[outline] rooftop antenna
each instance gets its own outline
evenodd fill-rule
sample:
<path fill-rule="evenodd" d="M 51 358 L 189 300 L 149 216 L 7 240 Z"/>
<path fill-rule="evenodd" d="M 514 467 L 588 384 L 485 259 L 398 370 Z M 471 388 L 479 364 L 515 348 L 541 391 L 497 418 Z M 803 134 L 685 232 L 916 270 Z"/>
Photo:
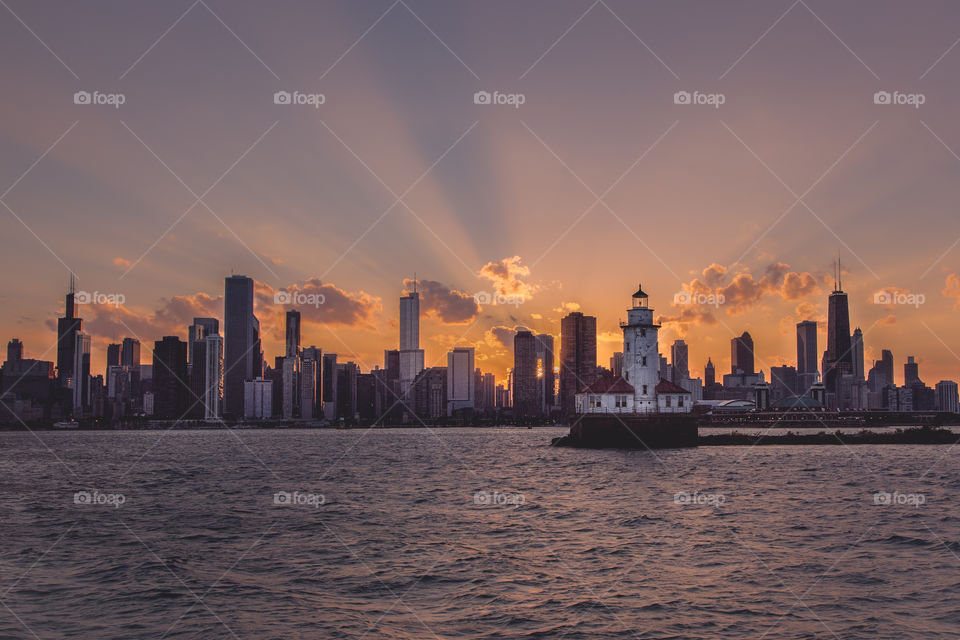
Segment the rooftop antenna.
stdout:
<path fill-rule="evenodd" d="M 414 272 L 413 291 L 415 293 L 417 293 L 417 279 L 416 272 Z"/>
<path fill-rule="evenodd" d="M 75 275 L 71 270 L 70 274 L 69 293 L 71 294 L 75 294 L 76 289 L 75 288 Z"/>
<path fill-rule="evenodd" d="M 840 255 L 838 251 L 838 290 L 842 292 L 842 267 Z"/>

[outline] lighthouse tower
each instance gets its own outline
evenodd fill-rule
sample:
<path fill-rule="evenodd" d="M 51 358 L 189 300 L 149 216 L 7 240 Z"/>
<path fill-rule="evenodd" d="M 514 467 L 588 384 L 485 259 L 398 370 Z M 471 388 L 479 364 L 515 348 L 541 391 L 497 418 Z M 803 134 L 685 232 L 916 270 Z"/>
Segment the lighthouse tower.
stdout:
<path fill-rule="evenodd" d="M 649 307 L 648 295 L 638 285 L 638 290 L 632 297 L 632 308 L 627 310 L 629 320 L 620 323 L 624 334 L 623 355 L 624 362 L 623 366 L 624 376 L 627 382 L 634 387 L 634 409 L 636 413 L 648 413 L 657 411 L 656 385 L 660 382 L 658 340 L 658 331 L 660 326 L 653 323 L 653 309 Z"/>

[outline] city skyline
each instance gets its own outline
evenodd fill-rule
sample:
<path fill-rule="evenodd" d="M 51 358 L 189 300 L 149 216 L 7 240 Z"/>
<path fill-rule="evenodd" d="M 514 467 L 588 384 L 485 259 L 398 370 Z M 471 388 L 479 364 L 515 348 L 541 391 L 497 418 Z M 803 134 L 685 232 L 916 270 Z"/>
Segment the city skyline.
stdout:
<path fill-rule="evenodd" d="M 293 301 L 316 300 L 310 294 L 294 289 L 274 293 L 272 301 L 266 301 L 255 293 L 259 288 L 256 280 L 242 275 L 232 275 L 224 279 L 224 291 L 237 290 L 243 295 L 236 313 L 244 317 L 252 310 L 250 329 L 256 339 L 243 350 L 244 359 L 255 359 L 239 367 L 232 366 L 230 353 L 224 353 L 224 367 L 229 380 L 231 369 L 238 382 L 259 377 L 274 356 L 282 358 L 297 352 L 301 343 L 316 342 L 311 335 L 301 337 L 302 315 Z M 82 314 L 83 307 L 96 307 L 96 303 L 77 302 L 108 295 L 70 289 L 64 299 L 64 316 L 56 320 L 57 329 L 52 346 L 41 354 L 31 350 L 20 335 L 6 337 L 16 343 L 22 357 L 43 360 L 49 357 L 73 367 L 76 355 L 72 339 L 63 339 L 62 333 L 72 330 L 83 336 L 83 340 L 91 345 L 104 344 L 100 354 L 92 345 L 87 355 L 91 375 L 105 372 L 112 350 L 119 359 L 121 346 L 124 350 L 123 363 L 127 364 L 131 356 L 126 356 L 127 344 L 131 339 L 146 343 L 159 342 L 170 335 L 182 338 L 189 362 L 194 351 L 193 340 L 199 341 L 211 334 L 218 334 L 220 326 L 227 327 L 225 305 L 219 315 L 211 317 L 192 317 L 189 322 L 169 333 L 142 338 L 138 335 L 106 338 L 91 332 L 89 322 L 86 331 L 80 331 L 85 319 Z M 769 357 L 764 354 L 764 345 L 756 346 L 748 331 L 731 337 L 727 348 L 730 356 L 726 358 L 708 355 L 701 365 L 689 355 L 689 344 L 682 338 L 660 341 L 660 358 L 674 368 L 679 353 L 687 376 L 703 378 L 708 364 L 729 363 L 721 370 L 739 373 L 767 372 L 768 383 L 773 381 L 773 369 L 785 366 L 796 367 L 798 376 L 804 374 L 800 361 L 801 337 L 817 330 L 812 350 L 819 344 L 824 349 L 806 354 L 816 371 L 815 376 L 822 378 L 830 372 L 831 353 L 828 318 L 817 320 L 802 320 L 797 323 L 792 337 L 796 340 L 794 355 Z M 505 332 L 496 339 L 510 342 L 502 346 L 507 350 L 508 364 L 503 370 L 488 368 L 492 361 L 479 355 L 486 343 L 474 343 L 463 340 L 453 343 L 434 360 L 424 359 L 423 350 L 410 349 L 419 345 L 420 325 L 423 319 L 420 313 L 420 298 L 416 286 L 425 281 L 403 280 L 409 287 L 401 289 L 400 308 L 394 328 L 398 337 L 383 336 L 386 345 L 381 353 L 393 352 L 398 355 L 402 372 L 403 352 L 420 351 L 419 361 L 410 361 L 411 376 L 406 387 L 423 368 L 443 366 L 451 353 L 458 349 L 472 348 L 477 353 L 476 368 L 495 375 L 498 382 L 506 383 L 515 360 L 514 341 L 516 334 L 532 330 L 529 326 L 497 327 Z M 565 393 L 571 396 L 580 390 L 576 382 L 590 379 L 594 366 L 604 367 L 604 362 L 612 362 L 615 356 L 621 357 L 619 344 L 608 338 L 611 345 L 609 357 L 604 356 L 600 347 L 604 336 L 592 309 L 583 310 L 577 304 L 576 311 L 571 305 L 554 311 L 567 311 L 558 321 L 558 333 L 536 333 L 537 340 L 548 338 L 557 345 L 547 349 L 558 373 L 562 369 L 564 346 L 560 320 L 570 322 L 573 340 L 589 340 L 585 365 L 571 364 L 578 374 L 567 376 L 573 385 L 566 393 L 563 386 L 564 373 L 558 374 L 557 403 L 561 403 Z M 856 374 L 861 381 L 874 363 L 883 361 L 892 350 L 894 354 L 891 383 L 904 383 L 899 364 L 908 362 L 919 367 L 925 363 L 924 354 L 908 353 L 896 354 L 895 350 L 883 345 L 865 346 L 864 333 L 857 323 L 849 321 L 851 310 L 840 282 L 835 282 L 828 298 L 828 308 L 836 304 L 842 305 L 837 316 L 839 335 L 846 331 L 851 339 L 841 343 L 842 354 L 850 364 L 845 373 Z M 275 340 L 260 341 L 261 328 L 257 310 L 266 310 L 275 305 L 280 310 L 268 311 L 264 314 L 280 322 L 279 326 L 263 325 L 263 336 L 280 336 Z M 361 369 L 370 371 L 387 366 L 386 355 L 379 360 L 357 362 Z M 356 353 L 348 350 L 329 350 L 342 361 L 355 361 Z M 486 300 L 486 292 L 481 292 L 470 302 L 477 307 L 480 316 Z M 955 376 L 933 376 L 929 367 L 924 366 L 924 377 L 928 380 L 955 380 Z M 747 371 L 733 365 L 733 358 L 738 353 L 748 361 Z M 674 297 L 671 308 L 687 303 L 680 300 L 687 292 L 678 292 Z M 663 322 L 663 316 L 652 302 L 656 323 Z M 141 364 L 149 364 L 149 347 L 141 356 Z M 337 344 L 347 346 L 334 330 L 330 332 Z M 697 335 L 687 333 L 686 338 L 697 343 Z M 258 349 L 263 360 L 258 364 L 254 355 Z M 248 339 L 242 336 L 234 344 L 246 344 Z M 538 351 L 541 358 L 545 349 L 541 346 Z M 829 386 L 836 383 L 823 379 Z M 207 311 L 215 311 L 214 307 L 206 307 Z M 71 277 L 70 287 L 76 287 Z M 434 283 L 427 280 L 428 289 Z M 619 325 L 626 316 L 621 314 Z M 242 391 L 233 397 L 242 397 Z M 585 320 L 590 323 L 581 327 Z"/>
<path fill-rule="evenodd" d="M 424 303 L 422 349 L 436 363 L 464 331 L 493 370 L 505 371 L 509 360 L 505 331 L 520 326 L 557 336 L 559 320 L 575 304 L 599 317 L 598 359 L 604 363 L 616 349 L 620 310 L 608 304 L 638 274 L 652 284 L 666 339 L 687 338 L 694 370 L 709 358 L 724 372 L 729 338 L 749 330 L 771 366 L 792 360 L 793 324 L 808 317 L 824 320 L 836 251 L 844 253 L 844 283 L 868 348 L 886 344 L 896 355 L 915 353 L 933 377 L 954 377 L 959 349 L 952 332 L 960 299 L 960 252 L 954 215 L 960 127 L 953 116 L 960 90 L 949 80 L 960 66 L 946 3 L 934 2 L 904 22 L 894 6 L 871 7 L 869 22 L 854 7 L 825 4 L 761 5 L 732 21 L 724 9 L 604 3 L 492 3 L 470 8 L 425 2 L 303 8 L 279 15 L 218 4 L 124 8 L 106 18 L 52 5 L 11 4 L 18 17 L 0 27 L 19 64 L 0 72 L 19 97 L 0 106 L 0 179 L 7 208 L 0 249 L 33 276 L 5 286 L 0 332 L 21 337 L 35 356 L 47 346 L 44 324 L 63 310 L 50 305 L 68 269 L 79 275 L 81 289 L 125 295 L 124 321 L 140 334 L 166 335 L 188 317 L 208 316 L 221 306 L 219 280 L 231 270 L 257 279 L 259 301 L 292 284 L 327 294 L 328 306 L 304 315 L 304 332 L 323 342 L 344 340 L 357 361 L 376 362 L 394 328 L 388 312 L 403 273 L 421 273 Z M 104 341 L 129 334 L 115 319 L 84 308 L 94 336 L 93 367 L 102 370 Z M 677 292 L 719 285 L 728 293 L 726 306 L 665 304 Z M 480 318 L 468 303 L 480 291 L 523 296 L 524 304 L 486 308 Z M 522 93 L 523 105 L 477 104 L 476 92 Z M 74 103 L 75 92 L 122 93 L 122 105 Z M 872 305 L 877 292 L 923 295 L 925 304 Z M 324 104 L 282 104 L 276 92 L 322 93 Z M 723 94 L 723 105 L 684 104 L 675 93 Z M 884 104 L 882 92 L 924 96 L 923 105 Z M 259 31 L 264 20 L 279 20 L 277 37 Z M 263 342 L 273 352 L 280 336 L 270 333 Z M 499 47 L 488 47 L 487 33 L 500 33 Z M 685 41 L 666 35 L 683 24 Z M 384 78 L 375 88 L 358 78 Z M 71 242 L 79 225 L 85 242 Z"/>

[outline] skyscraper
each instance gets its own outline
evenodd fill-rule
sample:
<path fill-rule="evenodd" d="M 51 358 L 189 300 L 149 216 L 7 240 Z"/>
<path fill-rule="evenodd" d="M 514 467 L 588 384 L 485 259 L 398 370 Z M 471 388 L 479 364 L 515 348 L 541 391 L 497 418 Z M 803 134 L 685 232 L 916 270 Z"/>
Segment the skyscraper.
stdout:
<path fill-rule="evenodd" d="M 121 345 L 117 343 L 112 343 L 107 345 L 107 351 L 106 366 L 119 366 L 120 360 Z"/>
<path fill-rule="evenodd" d="M 533 419 L 541 416 L 541 406 L 537 372 L 537 341 L 533 333 L 527 330 L 522 330 L 517 332 L 514 338 L 513 398 L 514 416 L 519 419 Z"/>
<path fill-rule="evenodd" d="M 204 411 L 203 416 L 205 420 L 210 421 L 219 420 L 221 413 L 222 392 L 223 384 L 223 338 L 217 333 L 213 333 L 206 336 L 203 341 L 205 345 L 204 352 L 204 362 L 200 364 L 195 362 L 194 367 L 200 366 L 205 370 L 202 403 Z M 191 399 L 191 403 L 195 400 Z"/>
<path fill-rule="evenodd" d="M 191 397 L 187 369 L 187 344 L 175 336 L 166 336 L 161 340 L 155 342 L 153 353 L 153 374 L 154 416 L 159 419 L 176 420 L 183 418 L 188 407 L 194 403 L 187 401 Z"/>
<path fill-rule="evenodd" d="M 131 367 L 131 370 L 139 370 L 141 364 L 140 343 L 137 339 L 131 338 L 124 338 L 121 349 L 121 365 Z"/>
<path fill-rule="evenodd" d="M 292 356 L 297 357 L 300 352 L 301 328 L 301 312 L 294 310 L 288 310 L 286 314 L 285 339 L 285 355 L 289 357 Z"/>
<path fill-rule="evenodd" d="M 65 299 L 65 310 L 64 317 L 58 318 L 57 367 L 57 374 L 62 384 L 66 385 L 73 376 L 75 359 L 76 335 L 82 331 L 82 319 L 76 316 L 75 297 L 75 278 L 71 273 L 69 289 Z"/>
<path fill-rule="evenodd" d="M 188 362 L 192 364 L 194 360 L 193 352 L 195 343 L 202 341 L 207 335 L 219 334 L 219 320 L 215 318 L 194 317 L 192 323 L 188 328 L 187 340 L 188 344 Z"/>
<path fill-rule="evenodd" d="M 473 409 L 476 405 L 476 393 L 474 363 L 475 354 L 473 347 L 458 347 L 447 353 L 447 416 L 453 416 L 456 411 L 464 409 Z"/>
<path fill-rule="evenodd" d="M 331 422 L 337 419 L 338 411 L 337 404 L 338 396 L 337 353 L 322 353 L 322 407 L 323 417 L 327 420 Z"/>
<path fill-rule="evenodd" d="M 416 289 L 416 281 L 414 281 L 414 290 L 407 295 L 400 298 L 399 311 L 399 364 L 400 368 L 399 383 L 399 392 L 401 396 L 407 393 L 416 377 L 424 368 L 424 353 L 419 344 L 419 295 Z"/>
<path fill-rule="evenodd" d="M 322 399 L 322 381 L 323 361 L 322 350 L 314 346 L 303 348 L 301 362 L 300 417 L 306 419 L 321 418 L 320 404 Z"/>
<path fill-rule="evenodd" d="M 941 380 L 935 385 L 936 401 L 935 407 L 937 411 L 952 413 L 960 413 L 960 398 L 958 398 L 958 385 L 955 381 Z"/>
<path fill-rule="evenodd" d="M 882 398 L 884 388 L 893 386 L 894 382 L 894 362 L 892 352 L 885 349 L 882 351 L 880 360 L 875 360 L 873 366 L 869 371 L 868 376 L 868 387 L 870 391 Z M 875 408 L 880 408 L 883 403 L 878 403 Z"/>
<path fill-rule="evenodd" d="M 731 339 L 731 374 L 738 375 L 755 375 L 754 353 L 754 343 L 752 337 L 748 332 L 744 332 L 741 336 Z"/>
<path fill-rule="evenodd" d="M 915 356 L 908 356 L 907 361 L 904 365 L 904 386 L 907 387 L 923 384 L 919 376 L 918 364 L 915 360 Z"/>
<path fill-rule="evenodd" d="M 576 392 L 593 382 L 596 374 L 597 358 L 596 317 L 587 316 L 580 312 L 572 312 L 561 320 L 560 379 L 560 398 L 561 410 L 565 416 L 575 413 Z"/>
<path fill-rule="evenodd" d="M 852 358 L 852 370 L 855 381 L 863 381 L 865 378 L 864 352 L 863 333 L 858 326 L 854 331 L 851 338 Z"/>
<path fill-rule="evenodd" d="M 70 380 L 72 392 L 72 407 L 74 417 L 81 418 L 87 413 L 90 406 L 90 360 L 91 336 L 80 331 L 68 335 L 72 337 L 74 345 L 71 351 L 73 358 L 71 369 L 72 374 Z"/>
<path fill-rule="evenodd" d="M 797 376 L 798 392 L 805 395 L 816 381 L 819 369 L 818 362 L 818 327 L 816 322 L 807 320 L 796 324 L 797 338 Z"/>
<path fill-rule="evenodd" d="M 673 382 L 690 378 L 688 347 L 684 340 L 678 339 L 671 345 L 671 362 L 673 369 Z"/>
<path fill-rule="evenodd" d="M 847 295 L 842 289 L 842 281 L 839 275 L 834 290 L 829 297 L 828 308 L 828 326 L 827 349 L 823 359 L 823 377 L 828 397 L 833 393 L 837 407 L 844 407 L 845 403 L 842 392 L 842 380 L 844 375 L 852 375 L 854 371 L 849 313 L 849 305 Z"/>
<path fill-rule="evenodd" d="M 614 353 L 610 360 L 610 367 L 611 371 L 615 377 L 622 377 L 623 373 L 623 363 L 624 361 L 622 352 L 614 352 Z"/>
<path fill-rule="evenodd" d="M 716 383 L 716 376 L 715 367 L 712 362 L 708 356 L 708 362 L 705 367 L 704 372 L 704 383 L 705 387 L 713 387 Z"/>
<path fill-rule="evenodd" d="M 534 336 L 537 342 L 537 373 L 539 401 L 542 415 L 549 416 L 555 403 L 554 392 L 555 381 L 554 366 L 554 337 L 547 334 L 539 334 Z"/>
<path fill-rule="evenodd" d="M 259 344 L 259 323 L 253 313 L 254 297 L 254 280 L 239 274 L 225 278 L 224 313 L 224 413 L 234 417 L 244 415 L 244 382 L 259 377 L 262 372 L 262 357 Z"/>

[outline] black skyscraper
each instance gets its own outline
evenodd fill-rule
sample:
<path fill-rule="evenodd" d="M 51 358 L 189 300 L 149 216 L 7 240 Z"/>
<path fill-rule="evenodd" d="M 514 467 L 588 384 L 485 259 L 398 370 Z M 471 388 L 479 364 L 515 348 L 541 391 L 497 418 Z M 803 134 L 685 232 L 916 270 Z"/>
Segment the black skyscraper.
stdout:
<path fill-rule="evenodd" d="M 798 393 L 805 394 L 817 380 L 819 355 L 818 350 L 818 329 L 816 321 L 801 321 L 796 325 L 797 339 L 797 359 Z"/>
<path fill-rule="evenodd" d="M 595 380 L 597 363 L 596 316 L 587 316 L 580 312 L 572 312 L 561 320 L 560 361 L 560 404 L 564 415 L 571 415 L 575 409 L 575 396 L 585 386 L 589 385 Z"/>
<path fill-rule="evenodd" d="M 166 336 L 160 341 L 156 341 L 153 353 L 153 370 L 154 416 L 159 419 L 175 420 L 183 418 L 186 410 L 191 403 L 187 399 L 191 397 L 187 372 L 187 343 L 174 336 Z"/>
<path fill-rule="evenodd" d="M 748 332 L 744 332 L 740 337 L 736 337 L 731 340 L 731 374 L 755 375 L 754 343 L 752 337 Z"/>
<path fill-rule="evenodd" d="M 110 343 L 107 348 L 107 367 L 119 365 L 121 356 L 121 345 L 118 343 Z"/>
<path fill-rule="evenodd" d="M 224 374 L 223 397 L 224 413 L 234 417 L 242 416 L 244 409 L 244 382 L 260 375 L 262 364 L 259 343 L 259 324 L 253 314 L 254 280 L 238 274 L 225 279 L 224 314 Z"/>
<path fill-rule="evenodd" d="M 131 338 L 124 338 L 121 350 L 121 365 L 130 367 L 138 372 L 141 364 L 140 343 L 137 339 Z"/>
<path fill-rule="evenodd" d="M 538 343 L 536 337 L 529 331 L 523 330 L 516 333 L 514 340 L 513 397 L 513 404 L 515 416 L 519 419 L 540 417 L 542 413 L 541 398 L 537 373 L 537 355 Z"/>
<path fill-rule="evenodd" d="M 73 372 L 75 356 L 76 334 L 80 333 L 82 326 L 82 319 L 76 316 L 75 301 L 75 280 L 71 273 L 70 286 L 66 299 L 64 317 L 58 318 L 57 372 L 62 384 L 68 379 L 73 377 Z"/>
<path fill-rule="evenodd" d="M 823 375 L 824 383 L 828 393 L 840 393 L 840 381 L 843 374 L 853 374 L 853 361 L 848 301 L 847 294 L 842 291 L 842 283 L 839 279 L 829 298 L 828 309 L 828 333 L 827 348 L 823 361 Z"/>

